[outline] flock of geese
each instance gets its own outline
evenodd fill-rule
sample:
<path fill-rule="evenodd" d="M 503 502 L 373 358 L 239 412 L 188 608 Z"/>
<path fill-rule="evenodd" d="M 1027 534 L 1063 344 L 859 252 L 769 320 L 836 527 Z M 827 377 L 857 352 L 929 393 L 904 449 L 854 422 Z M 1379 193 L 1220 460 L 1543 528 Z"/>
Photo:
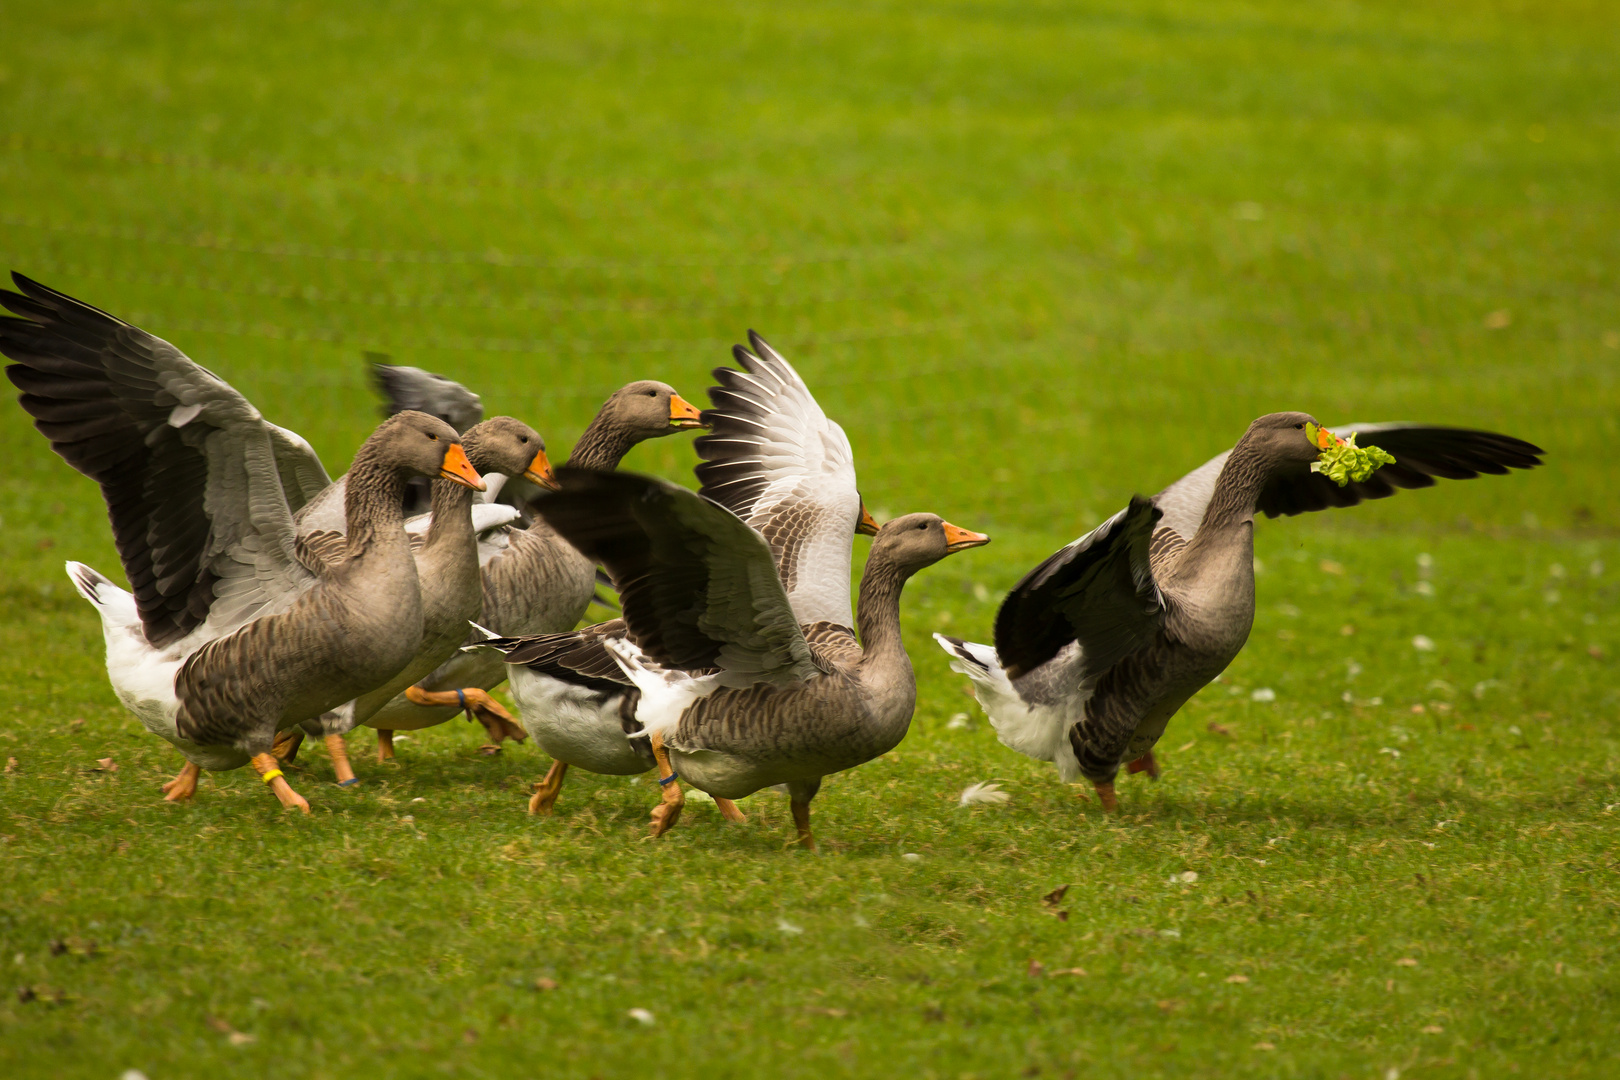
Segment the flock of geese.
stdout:
<path fill-rule="evenodd" d="M 768 786 L 786 787 L 800 844 L 814 848 L 808 808 L 824 777 L 877 758 L 902 741 L 913 715 L 917 689 L 898 620 L 902 589 L 913 573 L 991 539 L 925 512 L 876 523 L 861 504 L 850 443 L 788 362 L 753 332 L 701 412 L 663 382 L 632 382 L 608 398 L 562 467 L 552 469 L 540 434 L 512 417 L 483 418 L 480 398 L 455 382 L 410 367 L 377 368 L 391 410 L 335 482 L 305 439 L 266 420 L 239 392 L 162 339 L 15 273 L 0 338 L 22 405 L 62 459 L 101 486 L 129 591 L 79 562 L 66 570 L 102 619 L 110 681 L 122 703 L 187 761 L 162 791 L 172 802 L 192 798 L 201 772 L 252 766 L 284 806 L 309 809 L 282 773 L 306 736 L 323 739 L 340 785 L 356 783 L 343 736 L 358 725 L 375 729 L 380 760 L 393 756 L 393 732 L 431 727 L 463 714 L 484 724 L 493 743 L 529 737 L 554 760 L 528 810 L 551 813 L 570 767 L 617 776 L 655 771 L 661 790 L 651 834 L 663 835 L 681 816 L 683 783 L 710 794 L 727 820 L 744 819 L 734 801 Z M 1276 413 L 1255 420 L 1234 447 L 1154 495 L 1131 504 L 1030 571 L 1004 599 L 990 646 L 934 635 L 972 686 L 1004 745 L 1092 783 L 1109 811 L 1119 768 L 1159 775 L 1151 750 L 1183 703 L 1225 669 L 1245 644 L 1254 617 L 1253 520 L 1379 499 L 1408 488 L 1538 466 L 1543 450 L 1505 434 L 1419 424 L 1355 424 L 1322 431 L 1306 413 Z M 635 444 L 697 427 L 698 491 L 616 469 Z M 1393 461 L 1363 479 L 1338 482 L 1311 466 L 1353 434 L 1373 440 Z M 622 618 L 578 627 L 602 580 L 616 588 Z M 873 537 L 853 609 L 848 584 L 855 535 Z M 488 693 L 506 679 L 522 716 L 515 718 Z"/>

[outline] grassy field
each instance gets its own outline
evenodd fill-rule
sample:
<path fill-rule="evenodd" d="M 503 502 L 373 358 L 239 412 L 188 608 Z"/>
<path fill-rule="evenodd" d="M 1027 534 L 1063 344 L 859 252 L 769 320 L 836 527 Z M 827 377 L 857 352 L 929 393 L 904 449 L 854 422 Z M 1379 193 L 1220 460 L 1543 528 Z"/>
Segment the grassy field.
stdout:
<path fill-rule="evenodd" d="M 189 807 L 159 800 L 180 759 L 118 706 L 105 682 L 98 623 L 60 570 L 67 558 L 118 571 L 98 491 L 53 456 L 16 406 L 0 407 L 0 688 L 0 1074 L 10 1077 L 225 1076 L 1608 1077 L 1620 1052 L 1620 689 L 1620 475 L 1620 296 L 1620 21 L 1607 3 L 964 2 L 952 4 L 86 3 L 0 12 L 0 256 L 11 266 L 140 323 L 220 373 L 339 468 L 376 420 L 361 357 L 370 350 L 451 374 L 546 433 L 559 461 L 605 394 L 629 378 L 665 378 L 695 401 L 749 326 L 785 351 L 854 441 L 866 503 L 881 516 L 928 508 L 996 538 L 919 576 L 904 605 L 920 696 L 912 733 L 892 755 L 829 781 L 816 803 L 819 857 L 791 849 L 786 800 L 761 793 L 738 828 L 698 803 L 664 842 L 641 842 L 653 784 L 574 774 L 552 819 L 529 819 L 522 801 L 548 762 L 527 745 L 487 759 L 468 724 L 423 732 L 384 770 L 352 740 L 364 784 L 337 790 L 318 750 L 294 778 L 315 813 L 287 817 L 245 771 L 213 778 Z M 1232 443 L 1254 415 L 1284 407 L 1342 420 L 1417 419 L 1503 429 L 1547 447 L 1547 467 L 1259 527 L 1259 614 L 1248 651 L 1176 718 L 1161 745 L 1164 780 L 1124 782 L 1118 818 L 999 745 L 928 632 L 986 640 L 998 595 L 1052 548 Z M 626 465 L 690 481 L 691 449 L 680 435 L 638 448 Z M 994 778 L 1012 795 L 1006 806 L 958 808 L 961 788 Z"/>

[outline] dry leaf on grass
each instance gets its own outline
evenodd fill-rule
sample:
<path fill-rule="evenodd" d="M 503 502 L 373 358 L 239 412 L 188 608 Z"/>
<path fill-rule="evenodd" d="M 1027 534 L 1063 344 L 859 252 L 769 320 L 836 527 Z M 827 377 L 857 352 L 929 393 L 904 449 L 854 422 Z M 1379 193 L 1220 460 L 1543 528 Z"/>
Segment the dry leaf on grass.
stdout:
<path fill-rule="evenodd" d="M 1026 973 L 1030 978 L 1039 977 L 1045 972 L 1045 965 L 1036 960 L 1032 959 L 1028 963 Z"/>
<path fill-rule="evenodd" d="M 118 772 L 118 766 L 115 760 L 111 757 L 107 758 L 97 759 L 97 767 L 90 771 L 103 771 L 113 773 Z"/>
<path fill-rule="evenodd" d="M 1210 721 L 1207 725 L 1207 730 L 1212 733 L 1224 737 L 1231 737 L 1232 733 L 1229 728 L 1215 721 Z"/>
<path fill-rule="evenodd" d="M 1412 967 L 1418 966 L 1418 962 L 1415 958 L 1403 957 L 1394 961 L 1397 966 Z"/>
<path fill-rule="evenodd" d="M 1070 976 L 1085 977 L 1089 974 L 1085 969 L 1078 967 L 1072 967 L 1068 968 L 1056 969 L 1048 972 L 1048 977 Z"/>
<path fill-rule="evenodd" d="M 1240 974 L 1234 974 L 1227 977 L 1225 981 L 1232 984 L 1244 984 L 1250 981 L 1246 975 Z"/>
<path fill-rule="evenodd" d="M 1046 907 L 1056 909 L 1072 885 L 1065 884 L 1042 896 L 1042 902 Z"/>
<path fill-rule="evenodd" d="M 554 980 L 550 978 L 542 976 L 537 978 L 534 983 L 534 987 L 537 991 L 548 992 L 557 989 L 558 983 Z"/>
<path fill-rule="evenodd" d="M 3 771 L 6 773 L 14 773 L 20 769 L 20 763 L 16 757 L 8 757 Z"/>

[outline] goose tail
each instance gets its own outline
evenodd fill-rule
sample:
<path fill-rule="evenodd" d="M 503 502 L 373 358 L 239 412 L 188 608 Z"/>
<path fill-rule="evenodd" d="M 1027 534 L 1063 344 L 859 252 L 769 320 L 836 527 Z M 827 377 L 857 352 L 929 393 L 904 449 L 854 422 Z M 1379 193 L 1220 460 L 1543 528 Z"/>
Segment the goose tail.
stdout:
<path fill-rule="evenodd" d="M 664 670 L 648 664 L 631 643 L 615 638 L 605 638 L 603 644 L 620 668 L 642 694 L 636 709 L 636 718 L 642 729 L 629 735 L 632 739 L 648 736 L 654 733 L 665 735 L 673 731 L 688 707 L 698 699 L 712 693 L 716 685 L 712 677 L 695 677 L 685 672 Z"/>
<path fill-rule="evenodd" d="M 1072 782 L 1079 777 L 1079 768 L 1068 740 L 1068 732 L 1078 715 L 1071 709 L 1049 705 L 1033 705 L 1024 701 L 1008 677 L 992 647 L 936 633 L 934 638 L 951 658 L 951 668 L 969 678 L 976 698 L 984 710 L 1003 745 L 1037 760 L 1053 762 L 1064 782 Z M 1082 711 L 1086 694 L 1076 698 L 1075 706 Z"/>
<path fill-rule="evenodd" d="M 133 596 L 96 570 L 83 563 L 68 561 L 64 568 L 79 594 L 96 608 L 106 629 L 123 629 L 140 624 L 138 611 Z"/>

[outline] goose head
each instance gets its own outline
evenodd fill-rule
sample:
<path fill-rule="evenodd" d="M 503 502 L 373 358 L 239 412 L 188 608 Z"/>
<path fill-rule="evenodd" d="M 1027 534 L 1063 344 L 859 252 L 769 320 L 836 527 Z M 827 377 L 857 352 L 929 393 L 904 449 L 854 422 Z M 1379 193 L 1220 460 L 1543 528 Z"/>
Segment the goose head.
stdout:
<path fill-rule="evenodd" d="M 1301 412 L 1280 412 L 1263 416 L 1252 422 L 1242 441 L 1273 467 L 1287 470 L 1296 467 L 1306 467 L 1318 458 L 1322 450 L 1342 442 L 1309 414 Z"/>
<path fill-rule="evenodd" d="M 370 440 L 376 452 L 393 467 L 409 475 L 448 479 L 479 491 L 486 487 L 468 459 L 459 435 L 449 424 L 425 413 L 406 409 L 379 427 Z"/>
<path fill-rule="evenodd" d="M 956 552 L 989 543 L 991 537 L 958 527 L 931 513 L 913 513 L 893 519 L 878 529 L 871 548 L 871 558 L 890 564 L 906 574 L 914 573 Z"/>
<path fill-rule="evenodd" d="M 469 460 L 478 473 L 492 473 L 514 478 L 521 477 L 543 487 L 558 489 L 558 484 L 548 459 L 542 437 L 525 423 L 510 417 L 496 417 L 473 426 L 462 434 L 462 442 Z"/>
<path fill-rule="evenodd" d="M 663 436 L 677 431 L 707 427 L 701 418 L 700 410 L 686 401 L 668 384 L 651 380 L 643 380 L 628 384 L 614 393 L 604 405 L 602 412 L 614 425 L 630 434 L 636 441 Z"/>

